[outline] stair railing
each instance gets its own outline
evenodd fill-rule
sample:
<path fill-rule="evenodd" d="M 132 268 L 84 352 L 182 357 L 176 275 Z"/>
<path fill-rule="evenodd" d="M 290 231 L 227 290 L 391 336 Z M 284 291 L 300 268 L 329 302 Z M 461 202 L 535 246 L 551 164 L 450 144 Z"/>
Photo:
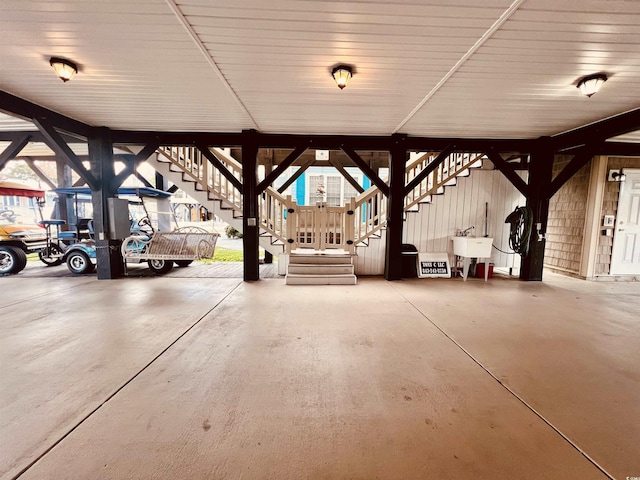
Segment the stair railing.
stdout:
<path fill-rule="evenodd" d="M 287 244 L 288 233 L 287 230 L 287 217 L 291 210 L 295 208 L 295 203 L 290 196 L 284 196 L 278 193 L 275 189 L 268 187 L 259 197 L 259 215 L 261 228 L 278 241 Z"/>
<path fill-rule="evenodd" d="M 242 195 L 227 178 L 216 168 L 207 159 L 196 147 L 160 147 L 158 151 L 173 164 L 178 167 L 183 174 L 187 176 L 186 180 L 190 180 L 196 184 L 196 189 L 214 193 L 216 197 L 230 207 L 238 210 L 242 209 Z M 212 148 L 212 152 L 230 173 L 240 181 L 242 178 L 242 168 L 241 164 L 228 155 L 222 149 Z"/>
<path fill-rule="evenodd" d="M 343 207 L 324 207 L 322 218 L 305 210 L 318 208 L 298 206 L 291 196 L 283 196 L 269 186 L 259 197 L 259 217 L 260 227 L 277 241 L 283 242 L 288 252 L 293 249 L 318 244 L 322 248 L 341 248 L 354 253 L 355 246 L 364 242 L 386 225 L 387 211 L 387 200 L 382 192 L 374 186 L 352 199 Z M 236 210 L 242 211 L 242 195 L 224 175 L 208 161 L 196 147 L 160 147 L 158 151 L 181 170 L 190 180 L 196 183 L 196 188 L 212 192 L 220 200 Z M 407 194 L 405 201 L 405 211 L 428 197 L 436 193 L 459 174 L 479 163 L 484 155 L 472 153 L 452 153 L 432 172 Z M 427 152 L 410 161 L 406 167 L 405 180 L 407 184 L 437 158 L 437 153 Z M 231 174 L 242 181 L 242 165 L 234 159 L 224 149 L 212 148 L 212 152 Z M 317 239 L 309 244 L 309 238 Z"/>
<path fill-rule="evenodd" d="M 348 211 L 353 211 L 353 220 L 354 232 L 352 237 L 356 245 L 361 243 L 384 227 L 386 223 L 387 209 L 387 200 L 382 192 L 376 187 L 372 187 L 359 195 L 350 202 L 350 207 Z"/>
<path fill-rule="evenodd" d="M 440 192 L 442 188 L 456 177 L 468 169 L 479 165 L 483 156 L 482 154 L 472 153 L 452 153 L 432 172 L 428 175 L 413 189 L 405 196 L 405 210 L 410 208 L 422 201 L 427 197 Z M 406 185 L 431 163 L 438 155 L 433 153 L 428 153 L 409 164 L 405 174 Z"/>

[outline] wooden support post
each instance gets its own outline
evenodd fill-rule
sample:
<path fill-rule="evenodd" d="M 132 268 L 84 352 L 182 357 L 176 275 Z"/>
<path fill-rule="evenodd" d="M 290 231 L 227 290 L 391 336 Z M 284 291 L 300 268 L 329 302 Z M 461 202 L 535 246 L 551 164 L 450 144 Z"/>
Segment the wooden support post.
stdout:
<path fill-rule="evenodd" d="M 98 279 L 113 279 L 122 277 L 124 273 L 124 263 L 120 250 L 121 240 L 111 240 L 109 236 L 109 222 L 108 199 L 117 197 L 117 190 L 112 188 L 115 172 L 113 150 L 109 129 L 101 127 L 95 129 L 95 133 L 89 137 L 89 151 L 91 170 L 91 176 L 97 180 L 95 186 L 92 187 L 93 221 L 96 245 L 97 275 Z"/>
<path fill-rule="evenodd" d="M 394 139 L 390 153 L 389 187 L 387 215 L 385 264 L 385 280 L 398 280 L 402 278 L 402 248 L 405 184 L 405 173 L 408 154 L 404 135 L 393 135 Z"/>
<path fill-rule="evenodd" d="M 259 279 L 259 213 L 257 179 L 257 172 L 258 142 L 257 135 L 254 130 L 243 131 L 242 148 L 242 171 L 243 183 L 242 187 L 243 199 L 243 233 L 244 277 L 244 281 L 254 281 Z"/>
<path fill-rule="evenodd" d="M 59 209 L 56 213 L 55 217 L 66 221 L 68 226 L 77 225 L 78 221 L 76 211 L 74 207 L 74 203 L 69 196 L 62 194 L 58 194 L 58 203 L 56 208 Z M 56 165 L 57 185 L 60 187 L 71 187 L 73 182 L 72 177 L 72 169 L 67 164 L 56 157 Z"/>
<path fill-rule="evenodd" d="M 264 168 L 265 178 L 268 178 L 273 170 L 273 157 L 265 159 Z M 264 264 L 273 264 L 273 254 L 265 250 L 264 255 Z"/>
<path fill-rule="evenodd" d="M 541 281 L 542 277 L 545 251 L 545 239 L 549 210 L 549 193 L 551 189 L 554 157 L 553 145 L 549 136 L 538 139 L 536 147 L 532 153 L 529 172 L 529 182 L 527 192 L 527 206 L 531 208 L 533 213 L 533 225 L 528 254 L 522 258 L 520 279 L 530 281 Z"/>

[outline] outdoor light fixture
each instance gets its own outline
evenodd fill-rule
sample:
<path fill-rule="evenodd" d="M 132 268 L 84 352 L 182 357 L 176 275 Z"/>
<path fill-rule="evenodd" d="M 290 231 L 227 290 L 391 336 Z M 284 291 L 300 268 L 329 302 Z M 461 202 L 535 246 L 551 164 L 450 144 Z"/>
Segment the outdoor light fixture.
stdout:
<path fill-rule="evenodd" d="M 332 71 L 332 75 L 337 84 L 340 89 L 344 89 L 344 88 L 349 82 L 352 76 L 352 68 L 348 66 L 344 65 L 337 65 Z"/>
<path fill-rule="evenodd" d="M 72 78 L 76 74 L 78 70 L 76 64 L 68 60 L 61 58 L 51 57 L 50 64 L 54 69 L 59 78 L 64 82 L 66 82 Z"/>
<path fill-rule="evenodd" d="M 584 95 L 590 97 L 596 93 L 600 88 L 605 81 L 607 81 L 607 76 L 603 74 L 597 74 L 584 77 L 578 82 L 577 86 Z"/>
<path fill-rule="evenodd" d="M 619 182 L 623 182 L 626 180 L 626 176 L 624 172 L 621 170 L 617 170 L 613 169 L 609 171 L 608 177 L 608 181 Z"/>

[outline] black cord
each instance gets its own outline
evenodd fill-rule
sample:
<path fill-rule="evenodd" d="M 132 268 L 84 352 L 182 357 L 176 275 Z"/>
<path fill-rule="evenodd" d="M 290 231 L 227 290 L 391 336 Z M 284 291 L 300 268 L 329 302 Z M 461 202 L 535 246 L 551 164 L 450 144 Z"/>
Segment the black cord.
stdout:
<path fill-rule="evenodd" d="M 502 253 L 509 255 L 514 255 L 517 253 L 515 252 L 507 252 L 500 249 L 494 245 L 492 245 L 494 249 L 495 249 Z"/>

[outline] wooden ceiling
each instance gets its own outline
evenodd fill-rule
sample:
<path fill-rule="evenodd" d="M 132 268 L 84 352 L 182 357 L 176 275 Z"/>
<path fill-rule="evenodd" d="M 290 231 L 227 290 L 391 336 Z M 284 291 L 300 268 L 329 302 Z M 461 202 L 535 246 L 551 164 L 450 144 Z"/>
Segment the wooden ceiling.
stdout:
<path fill-rule="evenodd" d="M 266 133 L 371 135 L 401 133 L 417 136 L 476 138 L 532 138 L 556 134 L 640 107 L 640 1 L 634 0 L 63 0 L 0 0 L 0 90 L 94 126 L 123 130 L 151 130 L 181 132 L 236 132 L 251 128 Z M 66 84 L 58 79 L 49 65 L 50 56 L 70 58 L 81 67 L 77 76 Z M 588 99 L 575 86 L 581 76 L 604 72 L 609 78 L 599 93 Z M 355 75 L 345 90 L 339 90 L 330 75 L 331 68 L 340 62 L 355 66 Z M 0 114 L 0 131 L 34 128 Z M 623 139 L 640 142 L 640 133 L 631 133 Z"/>

